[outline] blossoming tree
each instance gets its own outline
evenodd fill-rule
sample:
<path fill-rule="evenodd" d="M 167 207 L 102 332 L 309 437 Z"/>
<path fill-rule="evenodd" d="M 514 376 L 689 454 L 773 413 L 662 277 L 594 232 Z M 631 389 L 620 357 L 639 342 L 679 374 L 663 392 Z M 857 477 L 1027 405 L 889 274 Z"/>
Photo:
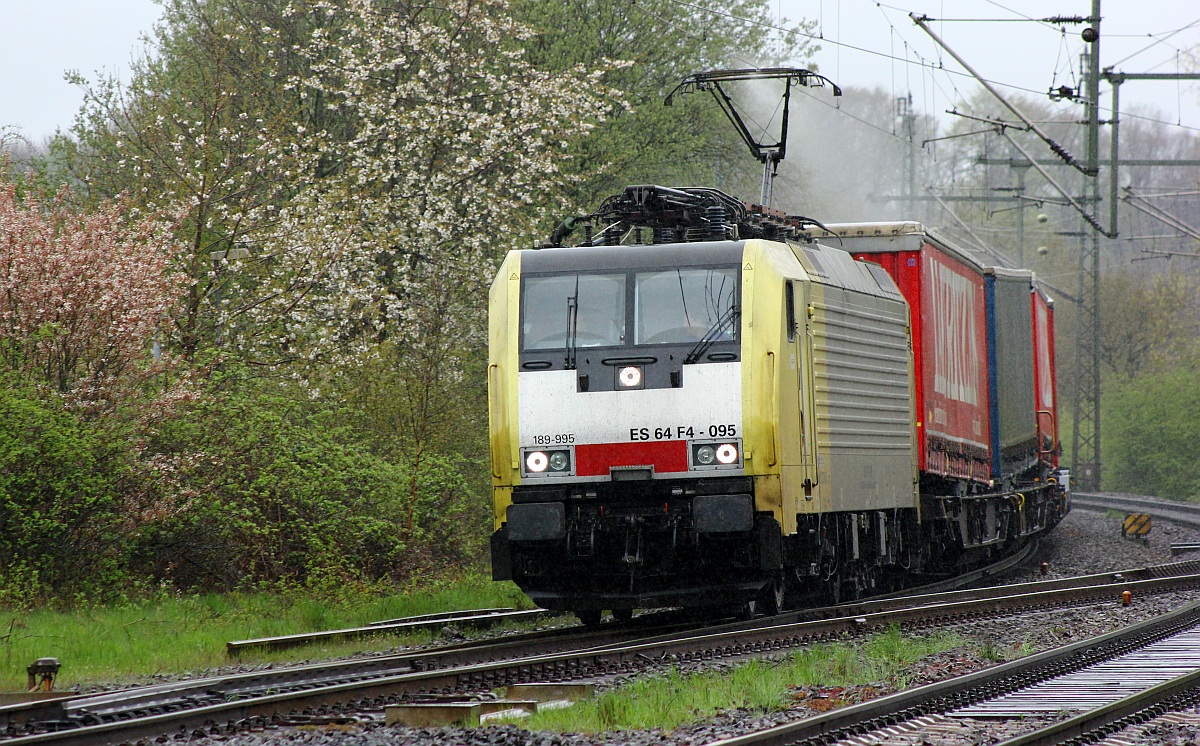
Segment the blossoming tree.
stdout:
<path fill-rule="evenodd" d="M 116 404 L 122 394 L 152 371 L 152 344 L 180 300 L 182 277 L 170 268 L 178 248 L 160 222 L 149 220 L 129 221 L 125 203 L 113 202 L 82 214 L 69 205 L 66 191 L 44 202 L 35 195 L 19 196 L 16 183 L 0 180 L 0 364 L 27 384 L 43 386 L 88 405 Z"/>

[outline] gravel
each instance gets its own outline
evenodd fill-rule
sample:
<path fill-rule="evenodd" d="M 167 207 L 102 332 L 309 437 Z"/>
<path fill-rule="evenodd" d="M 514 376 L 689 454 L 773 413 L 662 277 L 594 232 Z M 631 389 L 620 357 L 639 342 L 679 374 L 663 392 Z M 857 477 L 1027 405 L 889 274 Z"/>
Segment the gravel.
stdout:
<path fill-rule="evenodd" d="M 259 746 L 336 744 L 340 746 L 406 746 L 412 744 L 460 744 L 464 746 L 582 746 L 589 744 L 671 745 L 703 744 L 817 714 L 842 705 L 896 691 L 890 682 L 876 682 L 868 686 L 843 688 L 794 687 L 787 693 L 792 704 L 788 709 L 770 714 L 733 708 L 701 721 L 669 732 L 657 729 L 586 735 L 531 732 L 510 724 L 487 726 L 476 729 L 391 727 L 378 722 L 268 729 L 260 732 L 202 738 L 189 743 Z M 1125 608 L 1116 597 L 1110 602 L 961 624 L 945 628 L 962 636 L 969 643 L 915 663 L 904 677 L 911 687 L 966 673 L 1004 660 L 1104 633 L 1168 611 L 1195 600 L 1187 594 L 1176 593 L 1136 599 Z M 1121 538 L 1121 519 L 1075 509 L 1044 541 L 1032 569 L 1017 572 L 1005 582 L 1024 582 L 1045 579 L 1037 565 L 1048 562 L 1050 577 L 1112 572 L 1192 558 L 1200 554 L 1171 557 L 1170 543 L 1200 542 L 1200 531 L 1162 523 L 1154 526 L 1147 543 Z M 935 718 L 920 727 L 882 739 L 868 739 L 861 742 L 940 746 L 995 743 L 1041 724 L 1034 718 L 1019 723 L 970 721 Z M 1200 716 L 1155 723 L 1129 729 L 1130 743 L 1200 743 Z M 730 661 L 691 665 L 688 670 L 729 668 Z"/>

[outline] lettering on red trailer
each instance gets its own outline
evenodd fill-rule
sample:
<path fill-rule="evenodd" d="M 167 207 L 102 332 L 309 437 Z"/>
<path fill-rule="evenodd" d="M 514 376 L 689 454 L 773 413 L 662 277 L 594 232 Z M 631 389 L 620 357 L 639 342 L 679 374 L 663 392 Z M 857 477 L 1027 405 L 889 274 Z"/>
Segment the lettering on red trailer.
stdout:
<path fill-rule="evenodd" d="M 942 344 L 936 345 L 934 359 L 934 391 L 950 399 L 972 405 L 979 404 L 980 361 L 977 356 L 975 347 L 978 334 L 976 323 L 976 286 L 970 279 L 954 271 L 946 265 L 933 263 L 931 275 L 933 280 L 932 294 L 934 321 L 942 331 Z"/>

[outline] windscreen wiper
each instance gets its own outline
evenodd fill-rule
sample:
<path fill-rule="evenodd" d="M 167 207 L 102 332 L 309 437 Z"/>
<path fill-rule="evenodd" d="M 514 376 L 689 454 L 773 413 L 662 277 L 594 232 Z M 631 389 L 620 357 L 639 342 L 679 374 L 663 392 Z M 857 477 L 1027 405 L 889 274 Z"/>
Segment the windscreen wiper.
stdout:
<path fill-rule="evenodd" d="M 684 359 L 683 364 L 693 364 L 707 351 L 720 335 L 728 327 L 731 333 L 740 314 L 739 305 L 733 304 L 722 314 L 706 332 Z"/>
<path fill-rule="evenodd" d="M 578 311 L 579 285 L 579 276 L 576 274 L 574 293 L 567 298 L 567 319 L 565 349 L 565 369 L 572 370 L 576 368 L 577 356 L 576 352 L 577 346 Z"/>

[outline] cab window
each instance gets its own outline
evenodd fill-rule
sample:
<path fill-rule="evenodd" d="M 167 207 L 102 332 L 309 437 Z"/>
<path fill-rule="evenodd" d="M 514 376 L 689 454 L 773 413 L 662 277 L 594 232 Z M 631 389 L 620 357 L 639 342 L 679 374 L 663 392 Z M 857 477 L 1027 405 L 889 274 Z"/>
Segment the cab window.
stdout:
<path fill-rule="evenodd" d="M 730 310 L 736 301 L 737 268 L 692 268 L 638 273 L 635 278 L 635 344 L 695 343 L 720 324 L 722 328 L 716 341 L 736 339 L 737 324 L 730 323 Z"/>
<path fill-rule="evenodd" d="M 580 348 L 624 345 L 626 279 L 624 274 L 564 274 L 548 276 L 526 276 L 522 312 L 522 345 L 524 350 L 563 349 L 567 344 L 571 315 L 575 316 L 575 345 Z"/>

